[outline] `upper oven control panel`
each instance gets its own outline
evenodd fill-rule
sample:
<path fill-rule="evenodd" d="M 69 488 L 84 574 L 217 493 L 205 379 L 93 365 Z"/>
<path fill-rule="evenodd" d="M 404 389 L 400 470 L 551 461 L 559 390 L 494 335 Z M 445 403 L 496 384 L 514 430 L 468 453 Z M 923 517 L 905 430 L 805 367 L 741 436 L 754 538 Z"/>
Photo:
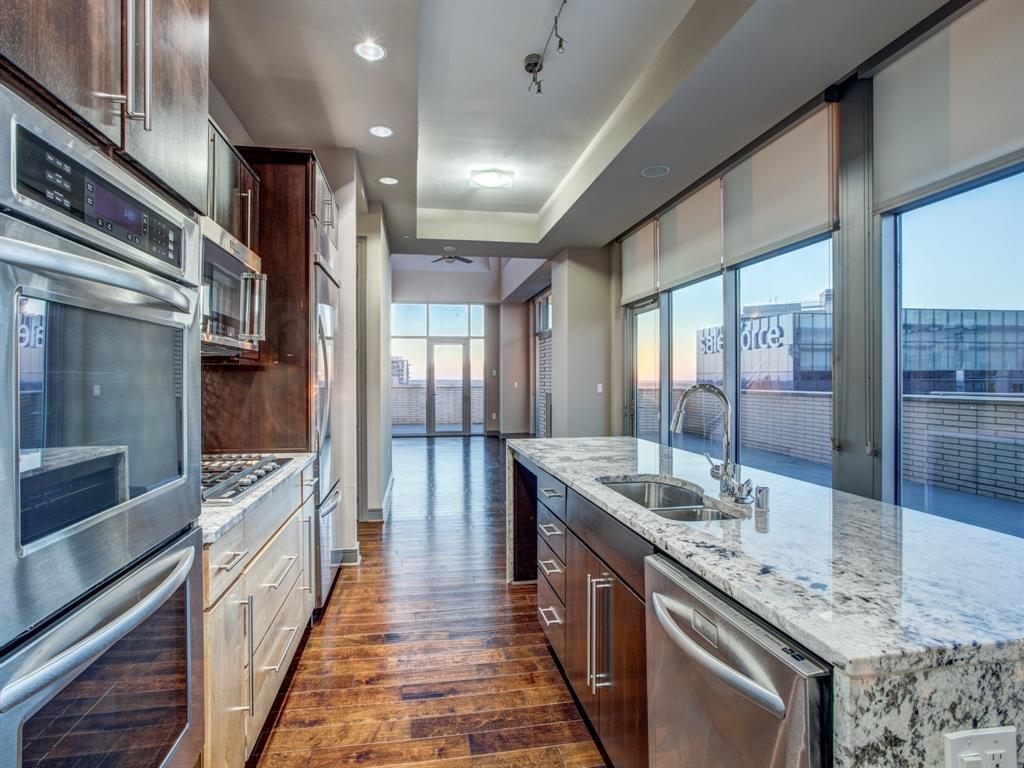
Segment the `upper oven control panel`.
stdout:
<path fill-rule="evenodd" d="M 22 195 L 79 221 L 162 262 L 181 269 L 184 233 L 182 229 L 80 164 L 20 125 L 16 129 L 16 190 Z"/>

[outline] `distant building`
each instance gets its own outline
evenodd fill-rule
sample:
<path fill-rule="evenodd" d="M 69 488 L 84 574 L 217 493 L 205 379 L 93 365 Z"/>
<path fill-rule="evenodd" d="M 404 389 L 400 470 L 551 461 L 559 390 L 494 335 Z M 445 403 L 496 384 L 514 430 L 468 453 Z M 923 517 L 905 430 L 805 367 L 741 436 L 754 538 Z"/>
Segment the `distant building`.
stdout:
<path fill-rule="evenodd" d="M 973 309 L 929 309 L 905 308 L 902 313 L 902 350 L 903 386 L 905 394 L 954 393 L 1000 394 L 1024 395 L 1024 311 Z M 742 309 L 740 339 L 740 385 L 744 389 L 832 391 L 832 290 L 828 290 L 811 302 L 747 306 Z M 724 341 L 721 325 L 697 331 L 697 381 L 721 384 Z"/>
<path fill-rule="evenodd" d="M 410 379 L 410 364 L 407 358 L 396 356 L 391 357 L 391 373 L 393 385 L 408 384 Z"/>

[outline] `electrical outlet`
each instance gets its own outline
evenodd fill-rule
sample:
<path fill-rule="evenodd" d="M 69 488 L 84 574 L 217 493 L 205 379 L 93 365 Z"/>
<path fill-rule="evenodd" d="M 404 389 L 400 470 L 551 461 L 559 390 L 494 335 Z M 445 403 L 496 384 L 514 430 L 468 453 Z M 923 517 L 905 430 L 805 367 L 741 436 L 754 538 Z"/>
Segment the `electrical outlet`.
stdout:
<path fill-rule="evenodd" d="M 945 768 L 1013 768 L 1016 758 L 1016 727 L 1006 726 L 962 731 L 944 734 Z"/>

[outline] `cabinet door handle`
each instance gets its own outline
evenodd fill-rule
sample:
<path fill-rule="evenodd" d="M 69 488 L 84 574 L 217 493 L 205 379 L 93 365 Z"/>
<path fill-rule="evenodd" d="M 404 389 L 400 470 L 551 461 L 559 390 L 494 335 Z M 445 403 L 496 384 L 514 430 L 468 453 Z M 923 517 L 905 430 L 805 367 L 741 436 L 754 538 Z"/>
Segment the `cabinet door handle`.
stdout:
<path fill-rule="evenodd" d="M 125 105 L 125 118 L 132 120 L 141 120 L 145 131 L 152 130 L 153 40 L 153 0 L 144 0 L 143 62 L 143 111 L 136 110 L 136 68 L 135 64 L 136 46 L 136 16 L 137 0 L 127 0 L 127 11 L 129 17 L 126 24 L 127 74 L 127 81 Z"/>
<path fill-rule="evenodd" d="M 252 196 L 251 191 L 247 190 L 238 192 L 241 197 L 245 198 L 246 204 L 246 245 L 251 251 L 252 243 L 252 233 L 251 229 L 252 209 Z"/>
<path fill-rule="evenodd" d="M 592 695 L 596 695 L 598 688 L 608 687 L 611 685 L 608 673 L 598 673 L 597 668 L 598 645 L 597 632 L 597 620 L 598 616 L 597 593 L 598 589 L 611 589 L 611 580 L 607 578 L 592 578 L 589 573 L 587 577 L 588 586 L 588 681 Z M 599 678 L 603 682 L 598 682 Z"/>
<path fill-rule="evenodd" d="M 549 575 L 553 573 L 562 573 L 562 569 L 558 567 L 557 561 L 552 560 L 539 560 L 538 565 L 544 573 L 545 575 Z"/>
<path fill-rule="evenodd" d="M 563 494 L 559 492 L 554 489 L 546 488 L 539 488 L 540 492 L 548 499 L 555 498 L 561 498 Z"/>
<path fill-rule="evenodd" d="M 248 712 L 250 716 L 254 716 L 254 597 L 251 593 L 246 601 L 247 611 L 247 663 L 248 673 L 247 677 L 248 691 Z"/>
<path fill-rule="evenodd" d="M 542 524 L 538 527 L 545 535 L 549 537 L 557 535 L 562 535 L 563 531 L 559 530 L 555 525 L 551 524 Z"/>
<path fill-rule="evenodd" d="M 540 607 L 539 610 L 540 615 L 546 626 L 556 625 L 564 623 L 558 615 L 554 607 Z M 549 612 L 553 615 L 554 619 L 548 619 L 547 612 Z"/>
<path fill-rule="evenodd" d="M 275 590 L 280 588 L 284 581 L 297 559 L 297 556 L 290 556 L 286 557 L 287 563 L 280 576 L 275 582 L 265 583 L 260 586 Z"/>
<path fill-rule="evenodd" d="M 246 550 L 228 553 L 231 555 L 229 560 L 213 567 L 218 570 L 222 570 L 229 572 L 235 568 L 248 555 L 250 551 L 249 549 L 244 549 Z"/>
<path fill-rule="evenodd" d="M 282 632 L 289 632 L 289 638 L 285 644 L 282 654 L 276 665 L 272 666 L 267 666 L 263 668 L 266 671 L 271 671 L 277 674 L 287 657 L 289 648 L 298 630 L 298 626 L 283 628 Z"/>

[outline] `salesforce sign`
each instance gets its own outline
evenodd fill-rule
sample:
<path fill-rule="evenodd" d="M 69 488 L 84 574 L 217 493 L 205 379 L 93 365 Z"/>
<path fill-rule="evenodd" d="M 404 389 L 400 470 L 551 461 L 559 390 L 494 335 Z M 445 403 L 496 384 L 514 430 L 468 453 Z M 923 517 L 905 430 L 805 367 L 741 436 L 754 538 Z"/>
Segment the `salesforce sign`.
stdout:
<path fill-rule="evenodd" d="M 761 349 L 777 349 L 788 345 L 784 328 L 779 324 L 762 327 L 753 327 L 754 323 L 745 322 L 740 337 L 740 348 L 745 351 Z M 722 326 L 713 328 L 703 329 L 699 332 L 698 341 L 698 352 L 702 355 L 716 354 L 724 352 L 724 336 Z"/>
<path fill-rule="evenodd" d="M 793 314 L 770 315 L 744 320 L 741 325 L 739 344 L 742 356 L 742 368 L 745 376 L 764 374 L 778 380 L 793 380 L 793 361 L 791 346 L 793 339 Z M 697 333 L 697 367 L 698 381 L 720 379 L 723 361 L 725 343 L 723 327 L 717 326 L 701 329 Z"/>

